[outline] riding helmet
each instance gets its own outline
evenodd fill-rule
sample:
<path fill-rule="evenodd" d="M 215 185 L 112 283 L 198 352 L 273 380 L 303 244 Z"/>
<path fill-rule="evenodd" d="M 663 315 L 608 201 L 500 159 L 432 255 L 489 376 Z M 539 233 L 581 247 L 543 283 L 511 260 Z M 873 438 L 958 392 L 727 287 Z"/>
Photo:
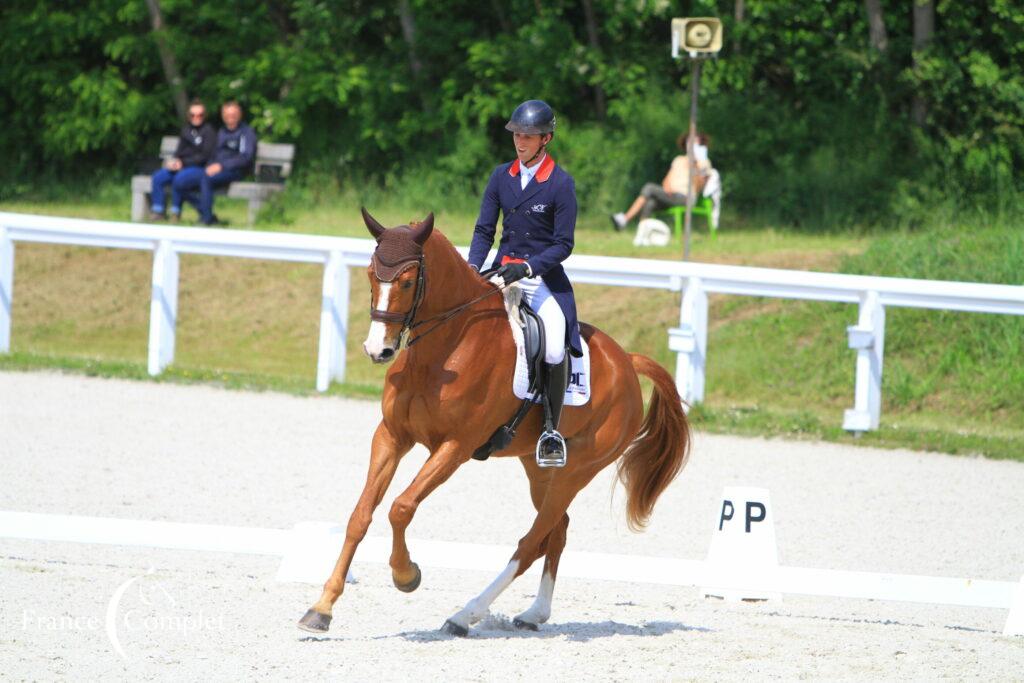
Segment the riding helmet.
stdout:
<path fill-rule="evenodd" d="M 505 127 L 506 129 L 515 133 L 528 134 L 540 134 L 553 133 L 555 126 L 555 114 L 551 107 L 542 100 L 528 100 L 519 105 L 514 111 Z"/>

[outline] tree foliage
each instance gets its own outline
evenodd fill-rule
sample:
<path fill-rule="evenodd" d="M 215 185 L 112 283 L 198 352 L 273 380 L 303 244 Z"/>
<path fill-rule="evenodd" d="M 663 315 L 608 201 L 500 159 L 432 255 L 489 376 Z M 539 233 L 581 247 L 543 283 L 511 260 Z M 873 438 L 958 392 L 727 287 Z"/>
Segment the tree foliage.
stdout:
<path fill-rule="evenodd" d="M 880 0 L 887 48 L 874 49 L 864 0 L 746 0 L 742 22 L 734 18 L 733 0 L 677 2 L 662 0 L 590 0 L 590 30 L 585 3 L 567 0 L 222 0 L 217 3 L 162 0 L 166 42 L 173 50 L 189 95 L 201 97 L 213 108 L 229 97 L 239 99 L 261 137 L 298 143 L 300 170 L 308 173 L 395 186 L 415 173 L 432 192 L 474 194 L 489 166 L 510 154 L 502 124 L 516 103 L 531 96 L 548 100 L 559 113 L 558 156 L 577 177 L 583 206 L 602 211 L 625 199 L 644 180 L 660 177 L 673 152 L 672 141 L 685 124 L 689 68 L 668 58 L 670 19 L 674 16 L 721 16 L 726 28 L 725 50 L 705 66 L 701 94 L 701 127 L 712 133 L 712 157 L 726 179 L 729 203 L 743 211 L 767 212 L 792 223 L 827 217 L 868 221 L 954 197 L 964 201 L 1017 190 L 1024 155 L 1024 11 L 1017 0 L 937 1 L 934 40 L 914 56 L 911 3 Z M 134 159 L 152 155 L 158 137 L 177 128 L 173 98 L 164 77 L 144 0 L 7 0 L 0 9 L 0 154 L 9 177 L 41 179 L 95 174 L 97 168 L 129 173 Z M 928 103 L 927 118 L 921 127 L 910 120 L 915 97 Z"/>

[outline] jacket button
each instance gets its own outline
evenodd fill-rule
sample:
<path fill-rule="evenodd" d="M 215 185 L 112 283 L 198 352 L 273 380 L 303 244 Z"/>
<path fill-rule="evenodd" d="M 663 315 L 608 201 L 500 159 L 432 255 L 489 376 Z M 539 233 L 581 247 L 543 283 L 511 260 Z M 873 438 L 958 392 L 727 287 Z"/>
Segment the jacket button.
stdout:
<path fill-rule="evenodd" d="M 510 213 L 513 214 L 517 211 L 516 210 L 514 207 L 513 209 L 511 209 Z"/>
<path fill-rule="evenodd" d="M 530 237 L 531 233 L 530 232 L 526 232 L 526 237 Z"/>

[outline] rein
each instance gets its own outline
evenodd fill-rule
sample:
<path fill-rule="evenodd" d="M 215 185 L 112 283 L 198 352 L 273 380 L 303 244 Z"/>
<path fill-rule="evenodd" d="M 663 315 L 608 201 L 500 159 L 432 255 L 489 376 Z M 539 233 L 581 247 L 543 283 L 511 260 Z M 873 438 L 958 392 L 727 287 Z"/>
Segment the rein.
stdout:
<path fill-rule="evenodd" d="M 401 344 L 401 339 L 407 337 L 406 346 L 410 347 L 421 339 L 437 329 L 446 322 L 480 301 L 503 290 L 497 287 L 467 302 L 441 313 L 417 322 L 413 322 L 424 295 L 426 285 L 425 262 L 422 254 L 417 260 L 419 267 L 417 278 L 416 290 L 413 304 L 409 311 L 402 313 L 374 309 L 371 302 L 370 318 L 374 321 L 389 323 L 402 323 L 402 329 L 399 334 L 399 348 Z M 436 324 L 412 338 L 412 331 L 431 322 Z M 393 282 L 397 277 L 397 273 L 392 280 L 387 281 L 377 278 L 381 282 Z"/>
<path fill-rule="evenodd" d="M 470 301 L 455 307 L 445 312 L 415 323 L 408 327 L 410 334 L 416 328 L 436 320 L 436 324 L 427 330 L 408 340 L 406 346 L 410 347 L 428 334 L 438 329 L 441 325 L 478 302 L 496 293 L 504 291 L 496 287 L 494 289 L 479 296 Z"/>

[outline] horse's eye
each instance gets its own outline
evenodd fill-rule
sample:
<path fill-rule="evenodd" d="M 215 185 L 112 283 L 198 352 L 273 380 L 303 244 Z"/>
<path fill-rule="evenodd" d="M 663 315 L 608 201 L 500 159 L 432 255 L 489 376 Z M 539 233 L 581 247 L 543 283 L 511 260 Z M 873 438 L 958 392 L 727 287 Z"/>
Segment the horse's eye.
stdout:
<path fill-rule="evenodd" d="M 412 281 L 405 281 L 402 286 L 403 289 L 409 289 L 412 285 Z"/>

